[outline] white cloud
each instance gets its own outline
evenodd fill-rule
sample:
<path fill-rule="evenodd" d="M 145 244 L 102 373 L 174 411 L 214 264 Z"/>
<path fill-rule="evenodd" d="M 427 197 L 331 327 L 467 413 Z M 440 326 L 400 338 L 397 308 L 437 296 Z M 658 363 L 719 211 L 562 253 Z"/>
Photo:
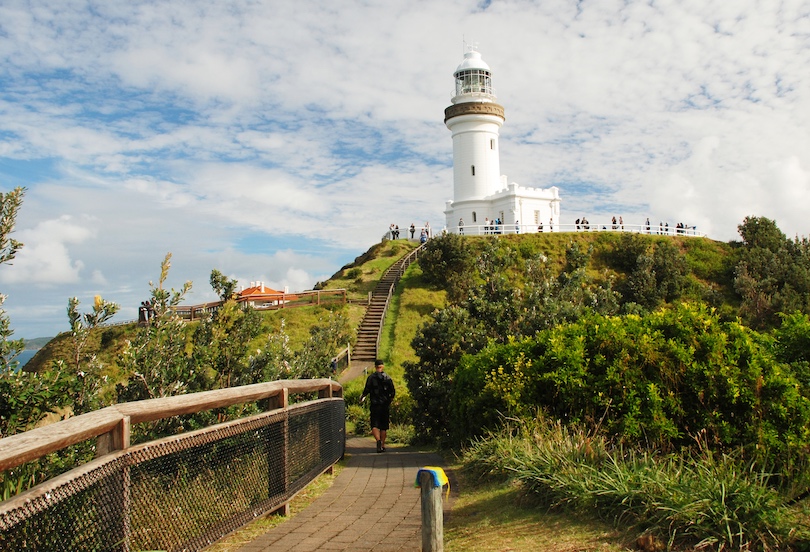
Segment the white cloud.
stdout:
<path fill-rule="evenodd" d="M 42 221 L 33 229 L 20 231 L 15 238 L 26 244 L 17 255 L 12 264 L 0 272 L 0 281 L 7 284 L 20 283 L 37 285 L 74 284 L 79 282 L 84 263 L 80 260 L 71 260 L 68 245 L 81 243 L 93 237 L 93 230 L 75 221 L 67 215 L 55 220 Z"/>

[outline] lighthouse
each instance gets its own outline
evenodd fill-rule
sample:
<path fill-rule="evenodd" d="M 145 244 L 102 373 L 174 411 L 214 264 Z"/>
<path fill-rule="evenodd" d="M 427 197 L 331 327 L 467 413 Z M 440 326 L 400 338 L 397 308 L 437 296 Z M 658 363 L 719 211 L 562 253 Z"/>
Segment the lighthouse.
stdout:
<path fill-rule="evenodd" d="M 461 231 L 460 221 L 468 228 L 467 233 L 476 233 L 478 226 L 485 225 L 485 220 L 500 220 L 504 227 L 514 232 L 521 228 L 525 231 L 537 231 L 540 225 L 553 228 L 554 222 L 559 220 L 560 197 L 556 186 L 549 189 L 525 188 L 513 183 L 508 185 L 508 179 L 500 173 L 499 134 L 505 120 L 504 109 L 498 102 L 492 83 L 492 76 L 490 68 L 475 48 L 467 46 L 462 61 L 453 74 L 455 87 L 450 106 L 445 109 L 444 123 L 451 132 L 453 147 L 453 199 L 445 204 L 446 225 L 449 231 Z"/>
<path fill-rule="evenodd" d="M 455 82 L 455 94 L 452 98 L 452 105 L 445 110 L 445 124 L 452 133 L 454 168 L 454 201 L 465 201 L 483 198 L 492 194 L 499 188 L 501 180 L 498 143 L 499 131 L 505 120 L 503 107 L 496 103 L 496 97 L 493 89 L 490 68 L 483 60 L 479 52 L 469 49 L 454 74 Z"/>

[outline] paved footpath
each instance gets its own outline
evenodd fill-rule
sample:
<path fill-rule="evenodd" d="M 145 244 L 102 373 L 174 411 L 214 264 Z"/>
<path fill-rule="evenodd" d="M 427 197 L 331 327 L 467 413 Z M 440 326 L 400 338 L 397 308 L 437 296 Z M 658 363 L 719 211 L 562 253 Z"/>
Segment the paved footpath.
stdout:
<path fill-rule="evenodd" d="M 389 448 L 383 453 L 376 453 L 376 442 L 371 438 L 355 438 L 347 440 L 346 464 L 330 488 L 307 508 L 249 544 L 242 547 L 239 552 L 308 552 L 316 550 L 394 552 L 417 552 L 421 550 L 421 512 L 420 489 L 413 487 L 418 470 L 425 466 L 442 466 L 441 457 L 434 453 L 420 452 L 410 448 Z M 444 500 L 445 516 L 450 504 Z"/>

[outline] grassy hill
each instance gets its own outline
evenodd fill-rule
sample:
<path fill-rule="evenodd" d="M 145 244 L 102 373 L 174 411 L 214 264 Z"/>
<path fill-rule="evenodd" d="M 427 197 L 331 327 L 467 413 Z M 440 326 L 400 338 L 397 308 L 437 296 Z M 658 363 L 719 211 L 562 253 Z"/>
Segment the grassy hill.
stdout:
<path fill-rule="evenodd" d="M 389 365 L 398 366 L 404 361 L 416 359 L 410 344 L 419 327 L 434 310 L 445 306 L 446 296 L 444 290 L 425 283 L 419 264 L 414 264 L 406 273 L 391 304 L 384 330 L 381 355 L 389 361 Z M 512 248 L 524 257 L 540 254 L 545 255 L 558 272 L 565 263 L 566 248 L 578 243 L 584 249 L 592 247 L 592 256 L 587 268 L 589 274 L 595 278 L 621 280 L 627 276 L 610 260 L 621 243 L 622 234 L 611 232 L 557 233 L 506 235 L 498 237 L 501 247 Z M 346 289 L 349 302 L 344 311 L 353 330 L 357 328 L 364 314 L 364 302 L 382 275 L 395 261 L 419 245 L 403 239 L 375 244 L 324 282 L 318 282 L 315 289 Z M 735 301 L 731 288 L 730 260 L 733 252 L 729 244 L 702 238 L 673 237 L 639 235 L 639 239 L 653 244 L 664 241 L 675 245 L 684 255 L 691 272 L 689 277 L 694 289 L 713 290 L 715 298 L 732 311 Z M 267 334 L 279 330 L 283 318 L 293 348 L 300 346 L 309 336 L 308 329 L 331 311 L 315 306 L 263 312 L 261 334 L 253 344 L 261 348 Z M 108 376 L 114 379 L 122 377 L 117 361 L 128 340 L 134 339 L 137 328 L 135 323 L 102 327 L 93 330 L 85 350 L 86 356 L 95 355 L 106 368 Z M 58 358 L 70 363 L 73 356 L 70 333 L 64 332 L 44 344 L 25 368 L 29 371 L 40 371 Z M 477 253 L 491 237 L 467 237 L 465 241 Z M 197 322 L 187 325 L 188 336 L 192 334 Z"/>

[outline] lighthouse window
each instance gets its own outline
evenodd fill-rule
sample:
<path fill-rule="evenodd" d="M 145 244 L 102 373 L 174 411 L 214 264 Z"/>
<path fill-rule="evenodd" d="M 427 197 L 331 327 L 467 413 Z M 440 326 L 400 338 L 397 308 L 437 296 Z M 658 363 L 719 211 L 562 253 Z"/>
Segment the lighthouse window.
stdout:
<path fill-rule="evenodd" d="M 493 94 L 490 75 L 488 71 L 477 69 L 467 69 L 456 74 L 456 94 L 480 93 Z"/>
<path fill-rule="evenodd" d="M 475 167 L 473 164 L 471 167 L 471 172 L 472 176 L 475 176 Z"/>
<path fill-rule="evenodd" d="M 472 221 L 473 223 L 477 222 L 477 214 L 476 212 L 472 212 Z"/>
<path fill-rule="evenodd" d="M 495 140 L 491 138 L 490 143 L 491 150 L 494 150 L 495 148 Z"/>

